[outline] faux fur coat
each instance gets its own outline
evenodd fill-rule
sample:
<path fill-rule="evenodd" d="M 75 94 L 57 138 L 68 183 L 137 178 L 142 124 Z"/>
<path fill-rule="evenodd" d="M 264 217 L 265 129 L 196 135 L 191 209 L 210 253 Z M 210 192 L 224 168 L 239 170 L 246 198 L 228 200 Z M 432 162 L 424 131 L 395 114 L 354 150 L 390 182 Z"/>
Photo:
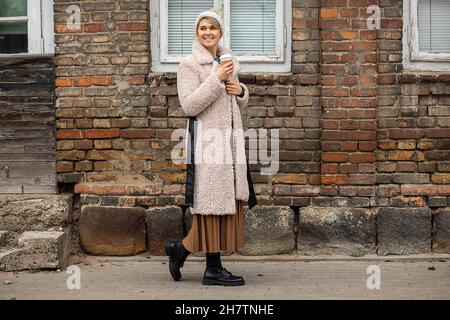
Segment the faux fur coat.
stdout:
<path fill-rule="evenodd" d="M 225 215 L 236 214 L 236 200 L 248 201 L 251 208 L 256 202 L 245 152 L 245 147 L 240 108 L 245 107 L 248 102 L 249 95 L 247 87 L 240 82 L 245 91 L 243 98 L 227 94 L 225 84 L 217 78 L 216 72 L 219 65 L 210 53 L 198 40 L 194 40 L 192 47 L 192 54 L 182 59 L 179 66 L 177 76 L 177 88 L 179 100 L 183 110 L 189 118 L 186 141 L 195 141 L 192 151 L 194 156 L 195 174 L 192 166 L 188 168 L 188 176 L 193 175 L 194 185 L 187 184 L 187 193 L 190 188 L 193 193 L 193 213 L 207 215 Z M 239 65 L 238 61 L 234 58 L 234 73 L 228 78 L 239 83 L 238 75 Z M 195 139 L 190 140 L 189 127 L 195 119 Z M 217 54 L 232 53 L 229 49 L 219 46 Z M 188 166 L 190 161 L 189 150 L 185 150 Z"/>

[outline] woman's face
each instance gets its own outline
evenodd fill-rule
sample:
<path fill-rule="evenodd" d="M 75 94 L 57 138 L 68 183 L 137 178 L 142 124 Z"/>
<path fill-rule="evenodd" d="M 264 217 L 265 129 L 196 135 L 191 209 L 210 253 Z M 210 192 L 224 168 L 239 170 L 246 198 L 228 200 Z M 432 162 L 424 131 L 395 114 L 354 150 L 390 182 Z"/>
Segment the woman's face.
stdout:
<path fill-rule="evenodd" d="M 200 42 L 204 47 L 209 48 L 213 48 L 218 45 L 221 35 L 220 29 L 216 27 L 212 23 L 205 19 L 202 19 L 199 23 L 197 31 L 197 35 Z"/>

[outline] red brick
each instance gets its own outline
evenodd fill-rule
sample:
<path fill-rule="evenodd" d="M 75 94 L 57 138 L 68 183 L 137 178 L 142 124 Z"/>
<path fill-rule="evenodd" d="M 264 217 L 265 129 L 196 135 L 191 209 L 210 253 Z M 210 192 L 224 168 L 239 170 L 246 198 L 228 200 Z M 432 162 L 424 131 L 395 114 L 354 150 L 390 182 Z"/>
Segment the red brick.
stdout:
<path fill-rule="evenodd" d="M 110 77 L 106 76 L 93 76 L 92 75 L 91 80 L 92 85 L 104 86 L 108 86 L 110 83 Z"/>
<path fill-rule="evenodd" d="M 370 132 L 356 131 L 354 132 L 349 132 L 347 138 L 353 140 L 375 140 L 375 132 Z"/>
<path fill-rule="evenodd" d="M 146 78 L 146 76 L 133 76 L 129 81 L 130 84 L 138 85 L 143 84 L 145 84 Z"/>
<path fill-rule="evenodd" d="M 427 195 L 429 196 L 450 195 L 450 185 L 428 185 L 420 184 L 422 185 L 406 184 L 402 184 L 400 187 L 401 191 L 401 194 L 406 195 Z"/>
<path fill-rule="evenodd" d="M 371 153 L 354 153 L 349 155 L 349 162 L 375 162 L 375 155 Z"/>
<path fill-rule="evenodd" d="M 333 86 L 337 84 L 337 80 L 335 76 L 322 76 L 320 80 L 321 84 L 325 86 Z"/>
<path fill-rule="evenodd" d="M 272 183 L 277 184 L 306 184 L 307 182 L 307 176 L 303 174 L 277 174 L 279 175 L 275 175 L 272 179 Z"/>
<path fill-rule="evenodd" d="M 58 87 L 71 87 L 73 84 L 72 80 L 67 78 L 56 78 L 55 82 L 55 86 Z"/>
<path fill-rule="evenodd" d="M 360 39 L 363 40 L 376 40 L 377 38 L 377 31 L 375 30 L 362 30 L 364 31 L 360 31 Z"/>
<path fill-rule="evenodd" d="M 323 119 L 322 122 L 322 128 L 325 129 L 337 129 L 339 128 L 339 124 L 338 121 L 334 120 Z"/>
<path fill-rule="evenodd" d="M 324 173 L 329 174 L 333 174 L 338 173 L 338 165 L 334 163 L 323 163 L 321 167 L 321 172 Z"/>
<path fill-rule="evenodd" d="M 87 152 L 87 154 L 86 158 L 89 160 L 120 160 L 123 158 L 123 154 L 121 151 L 111 150 L 91 150 Z"/>
<path fill-rule="evenodd" d="M 357 129 L 357 122 L 354 120 L 341 120 L 339 124 L 340 129 L 348 130 L 352 130 Z"/>
<path fill-rule="evenodd" d="M 343 185 L 347 184 L 347 176 L 341 175 L 335 175 L 331 176 L 327 175 L 323 175 L 322 177 L 321 175 L 321 183 L 326 185 L 331 184 L 339 185 Z"/>
<path fill-rule="evenodd" d="M 56 133 L 56 138 L 59 139 L 83 139 L 83 135 L 82 131 L 78 130 L 57 130 Z"/>
<path fill-rule="evenodd" d="M 356 31 L 340 31 L 339 33 L 342 39 L 345 40 L 354 40 L 358 39 L 358 32 Z"/>
<path fill-rule="evenodd" d="M 343 174 L 350 174 L 357 173 L 358 171 L 358 165 L 355 163 L 340 163 L 339 166 L 339 172 Z"/>
<path fill-rule="evenodd" d="M 125 129 L 120 132 L 121 137 L 126 138 L 142 139 L 143 138 L 155 138 L 156 136 L 156 130 L 154 129 Z"/>
<path fill-rule="evenodd" d="M 431 175 L 431 180 L 433 183 L 440 184 L 450 184 L 450 173 L 435 173 Z"/>
<path fill-rule="evenodd" d="M 55 33 L 74 33 L 81 32 L 81 27 L 80 29 L 70 28 L 69 27 L 67 23 L 63 23 L 61 24 L 55 23 L 54 28 Z"/>
<path fill-rule="evenodd" d="M 344 77 L 342 81 L 342 85 L 351 86 L 357 84 L 359 78 L 356 76 L 348 76 Z"/>
<path fill-rule="evenodd" d="M 402 29 L 403 23 L 402 19 L 381 19 L 381 28 L 384 29 Z"/>
<path fill-rule="evenodd" d="M 73 162 L 67 162 L 57 161 L 56 166 L 56 172 L 60 173 L 67 172 L 73 172 L 74 168 Z"/>
<path fill-rule="evenodd" d="M 75 86 L 78 87 L 90 86 L 91 84 L 91 79 L 88 77 L 76 77 L 75 80 Z"/>
<path fill-rule="evenodd" d="M 355 8 L 344 8 L 346 9 L 341 9 L 341 17 L 344 18 L 351 18 L 358 17 L 359 15 L 359 10 Z"/>
<path fill-rule="evenodd" d="M 359 105 L 359 99 L 351 98 L 342 98 L 344 99 L 340 99 L 339 105 L 344 108 L 349 108 L 358 107 Z"/>
<path fill-rule="evenodd" d="M 323 8 L 320 10 L 320 14 L 321 18 L 325 19 L 336 18 L 339 16 L 339 11 L 336 9 L 327 8 Z"/>
<path fill-rule="evenodd" d="M 81 129 L 81 128 L 85 129 L 88 128 L 92 128 L 92 119 L 76 119 L 75 122 L 75 127 Z"/>
<path fill-rule="evenodd" d="M 148 25 L 150 25 L 146 22 L 128 22 L 124 23 L 119 23 L 118 26 L 118 30 L 121 31 L 147 31 L 148 29 Z"/>
<path fill-rule="evenodd" d="M 339 88 L 335 87 L 333 88 L 322 88 L 322 95 L 325 96 L 346 97 L 350 96 L 349 92 L 349 88 Z"/>
<path fill-rule="evenodd" d="M 372 151 L 376 150 L 376 142 L 358 142 L 358 146 L 359 150 L 364 151 Z"/>
<path fill-rule="evenodd" d="M 343 151 L 356 151 L 357 149 L 357 142 L 353 141 L 342 141 L 344 142 L 340 142 L 340 150 Z"/>
<path fill-rule="evenodd" d="M 376 42 L 353 42 L 352 44 L 352 48 L 355 50 L 370 50 L 375 51 L 377 50 L 377 46 Z"/>
<path fill-rule="evenodd" d="M 120 130 L 118 129 L 94 129 L 90 130 L 86 130 L 85 133 L 85 138 L 96 139 L 113 138 L 121 136 L 120 135 Z"/>
<path fill-rule="evenodd" d="M 56 160 L 83 160 L 85 157 L 85 151 L 77 150 L 72 150 L 68 151 L 58 151 L 56 155 Z"/>
<path fill-rule="evenodd" d="M 347 153 L 337 152 L 322 152 L 322 160 L 328 162 L 346 162 L 348 158 L 348 157 Z"/>
<path fill-rule="evenodd" d="M 326 30 L 322 30 L 320 33 L 322 39 L 329 40 L 339 40 L 339 32 L 337 31 Z"/>

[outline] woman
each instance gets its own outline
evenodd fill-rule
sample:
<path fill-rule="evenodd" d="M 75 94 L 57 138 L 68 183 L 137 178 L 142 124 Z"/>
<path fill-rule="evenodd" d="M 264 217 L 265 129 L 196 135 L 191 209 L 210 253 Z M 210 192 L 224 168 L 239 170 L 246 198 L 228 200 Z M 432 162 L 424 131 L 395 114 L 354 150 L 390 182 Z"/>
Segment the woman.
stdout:
<path fill-rule="evenodd" d="M 206 252 L 206 267 L 202 283 L 208 285 L 238 286 L 246 284 L 243 277 L 234 275 L 221 265 L 220 251 L 234 252 L 244 246 L 244 222 L 242 201 L 247 201 L 250 208 L 257 205 L 243 143 L 242 121 L 239 109 L 247 105 L 249 94 L 245 85 L 238 81 L 239 62 L 234 58 L 228 63 L 220 65 L 220 55 L 231 54 L 231 50 L 217 45 L 224 32 L 223 21 L 213 9 L 200 13 L 195 22 L 196 37 L 192 46 L 192 54 L 182 59 L 179 66 L 177 78 L 177 88 L 181 107 L 189 117 L 188 128 L 188 141 L 190 146 L 187 151 L 190 162 L 187 168 L 186 203 L 192 207 L 193 217 L 192 226 L 187 236 L 181 241 L 172 241 L 166 244 L 166 254 L 170 256 L 169 269 L 174 280 L 179 281 L 181 277 L 180 269 L 191 252 Z M 202 137 L 209 135 L 213 142 L 215 156 L 212 162 L 204 157 L 209 149 L 205 146 Z M 231 151 L 232 155 L 230 160 L 226 151 Z M 229 134 L 233 128 L 233 135 Z"/>

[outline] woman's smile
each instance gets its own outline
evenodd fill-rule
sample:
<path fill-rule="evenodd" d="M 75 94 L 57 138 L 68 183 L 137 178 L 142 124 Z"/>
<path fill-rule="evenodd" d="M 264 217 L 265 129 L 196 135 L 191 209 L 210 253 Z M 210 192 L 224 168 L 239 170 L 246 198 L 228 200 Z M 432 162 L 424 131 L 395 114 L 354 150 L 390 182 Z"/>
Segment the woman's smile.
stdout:
<path fill-rule="evenodd" d="M 213 48 L 218 45 L 221 35 L 220 29 L 219 29 L 210 22 L 206 20 L 201 20 L 198 26 L 197 33 L 199 39 L 203 46 L 207 47 L 208 48 Z"/>

